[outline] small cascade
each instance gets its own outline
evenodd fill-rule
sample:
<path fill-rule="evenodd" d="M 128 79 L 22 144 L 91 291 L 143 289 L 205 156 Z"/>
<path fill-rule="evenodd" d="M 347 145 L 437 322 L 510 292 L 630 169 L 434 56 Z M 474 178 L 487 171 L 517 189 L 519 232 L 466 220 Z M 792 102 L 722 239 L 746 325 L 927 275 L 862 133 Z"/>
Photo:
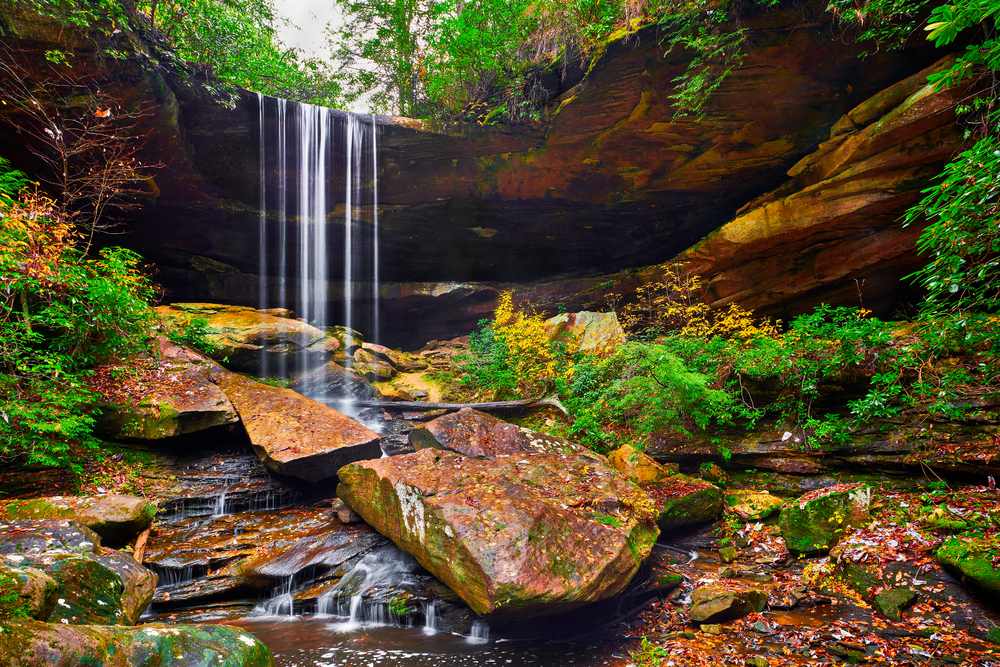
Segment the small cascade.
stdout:
<path fill-rule="evenodd" d="M 223 516 L 226 514 L 226 499 L 230 486 L 226 486 L 216 498 L 215 504 L 211 517 L 215 518 Z"/>
<path fill-rule="evenodd" d="M 317 613 L 338 616 L 346 616 L 348 620 L 342 629 L 347 630 L 366 625 L 381 625 L 398 624 L 399 619 L 388 610 L 388 601 L 370 601 L 365 598 L 374 589 L 383 587 L 387 588 L 406 583 L 419 566 L 411 556 L 394 548 L 380 550 L 363 557 L 351 571 L 344 575 L 335 587 L 322 595 L 317 601 Z"/>
<path fill-rule="evenodd" d="M 269 617 L 280 616 L 290 617 L 294 615 L 294 587 L 295 575 L 289 575 L 286 579 L 275 591 L 271 598 L 260 603 L 251 611 L 250 617 L 265 616 Z"/>
<path fill-rule="evenodd" d="M 490 638 L 489 626 L 485 621 L 477 620 L 472 623 L 469 635 L 466 638 L 466 642 L 474 644 L 483 644 L 488 642 Z"/>
<path fill-rule="evenodd" d="M 425 619 L 425 623 L 423 629 L 424 634 L 429 635 L 433 635 L 437 633 L 436 603 L 435 599 L 421 603 Z"/>
<path fill-rule="evenodd" d="M 197 567 L 192 565 L 177 568 L 173 567 L 164 567 L 153 564 L 149 564 L 145 566 L 158 575 L 158 586 L 165 587 L 177 586 L 193 582 L 197 576 L 203 576 L 208 568 L 204 566 Z"/>
<path fill-rule="evenodd" d="M 359 330 L 369 342 L 377 342 L 380 335 L 377 173 L 377 117 L 344 112 L 259 95 L 260 143 L 259 247 L 259 308 L 290 308 L 296 316 L 325 331 L 337 323 L 347 328 L 346 348 L 353 345 L 351 330 Z M 307 355 L 299 355 L 296 369 L 288 369 L 283 354 L 271 359 L 267 347 L 282 344 L 271 339 L 261 351 L 262 375 L 287 377 L 291 370 L 301 377 L 311 370 Z M 343 308 L 338 323 L 328 307 L 337 274 L 342 280 Z M 333 213 L 343 202 L 342 237 Z M 334 185 L 343 181 L 342 201 Z M 335 159 L 338 154 L 344 156 L 341 164 Z"/>

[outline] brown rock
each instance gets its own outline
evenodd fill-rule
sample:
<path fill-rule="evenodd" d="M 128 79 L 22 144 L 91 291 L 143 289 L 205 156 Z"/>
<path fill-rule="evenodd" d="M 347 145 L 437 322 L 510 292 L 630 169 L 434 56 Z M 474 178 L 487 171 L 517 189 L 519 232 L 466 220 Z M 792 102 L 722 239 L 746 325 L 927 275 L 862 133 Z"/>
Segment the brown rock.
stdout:
<path fill-rule="evenodd" d="M 92 497 L 69 497 L 57 496 L 37 499 L 8 501 L 0 504 L 0 518 L 7 520 L 26 520 L 65 519 L 87 527 L 99 535 L 105 544 L 124 544 L 150 526 L 156 514 L 156 504 L 144 499 L 129 495 L 109 494 Z"/>
<path fill-rule="evenodd" d="M 625 333 L 619 322 L 615 312 L 594 312 L 584 311 L 575 313 L 563 313 L 545 321 L 544 325 L 549 339 L 577 346 L 581 352 L 605 356 L 612 354 L 618 346 L 626 341 Z"/>
<path fill-rule="evenodd" d="M 578 453 L 586 448 L 561 438 L 508 423 L 482 412 L 467 407 L 455 412 L 439 417 L 424 425 L 413 429 L 408 438 L 415 451 L 427 448 L 445 449 L 469 456 L 492 458 L 499 455 L 532 452 Z"/>
<path fill-rule="evenodd" d="M 267 467 L 279 473 L 298 477 L 313 483 L 334 476 L 341 466 L 354 461 L 380 457 L 379 435 L 327 406 L 287 389 L 261 384 L 217 367 L 211 375 L 233 403 L 240 415 L 255 451 Z"/>
<path fill-rule="evenodd" d="M 142 381 L 142 395 L 135 401 L 122 405 L 104 405 L 97 419 L 97 426 L 100 432 L 109 437 L 145 439 L 159 439 L 181 435 L 235 422 L 238 418 L 235 409 L 225 395 L 209 378 L 211 363 L 208 359 L 161 336 L 157 338 L 157 350 L 163 372 Z"/>
<path fill-rule="evenodd" d="M 715 622 L 739 618 L 764 609 L 767 599 L 766 593 L 758 589 L 735 584 L 715 585 L 710 584 L 696 588 L 691 595 L 691 606 L 689 612 L 690 619 L 695 622 Z"/>
<path fill-rule="evenodd" d="M 481 615 L 521 619 L 564 612 L 613 595 L 623 590 L 651 549 L 658 533 L 650 514 L 644 514 L 634 485 L 604 463 L 603 458 L 586 452 L 574 455 L 524 453 L 487 459 L 469 458 L 453 453 L 427 449 L 415 453 L 348 465 L 339 472 L 338 495 L 367 522 L 409 553 Z"/>

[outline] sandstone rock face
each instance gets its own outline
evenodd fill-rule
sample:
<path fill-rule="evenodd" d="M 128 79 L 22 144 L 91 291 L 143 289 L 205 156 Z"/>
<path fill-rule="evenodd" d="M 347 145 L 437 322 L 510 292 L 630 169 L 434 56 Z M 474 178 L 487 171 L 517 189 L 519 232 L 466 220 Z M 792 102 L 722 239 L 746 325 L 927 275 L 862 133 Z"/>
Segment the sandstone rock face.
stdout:
<path fill-rule="evenodd" d="M 604 356 L 612 354 L 618 346 L 626 341 L 625 333 L 614 312 L 594 312 L 585 311 L 574 313 L 563 313 L 545 321 L 546 332 L 550 340 L 575 343 L 581 352 Z"/>
<path fill-rule="evenodd" d="M 752 49 L 706 104 L 700 120 L 674 118 L 671 81 L 686 70 L 689 55 L 666 54 L 654 29 L 643 30 L 627 41 L 611 43 L 593 67 L 576 67 L 582 74 L 560 85 L 541 112 L 542 122 L 532 127 L 481 127 L 378 116 L 384 158 L 379 176 L 380 240 L 384 255 L 383 298 L 389 318 L 407 322 L 400 330 L 412 343 L 471 329 L 476 323 L 467 310 L 480 307 L 506 281 L 542 280 L 580 270 L 604 273 L 665 261 L 732 219 L 739 208 L 768 190 L 835 128 L 838 133 L 877 124 L 886 103 L 857 106 L 931 62 L 926 55 L 911 50 L 856 58 L 861 47 L 830 38 L 832 17 L 815 4 L 799 10 L 762 12 L 743 21 Z M 167 165 L 155 173 L 150 205 L 130 221 L 127 244 L 160 267 L 158 278 L 181 299 L 216 299 L 229 303 L 256 304 L 258 293 L 258 102 L 249 92 L 221 105 L 208 88 L 166 65 L 149 69 L 133 44 L 139 36 L 120 34 L 113 39 L 127 57 L 96 62 L 101 55 L 82 47 L 74 59 L 74 71 L 108 72 L 111 93 L 125 105 L 140 99 L 156 99 L 156 115 L 142 128 L 150 157 Z M 50 49 L 87 45 L 86 34 L 65 35 L 44 18 L 4 6 L 1 17 L 13 48 L 43 64 Z M 735 298 L 747 278 L 733 272 L 713 283 L 717 299 Z M 877 218 L 897 218 L 902 200 L 887 194 Z M 3 145 L 20 147 L 24 139 L 1 127 Z M 889 238 L 882 238 L 876 255 L 894 257 Z M 330 192 L 344 192 L 343 175 L 336 175 Z M 339 286 L 331 286 L 331 305 L 343 301 Z M 286 287 L 293 303 L 299 287 L 293 279 Z M 790 297 L 794 284 L 769 301 Z M 589 289 L 598 288 L 607 278 L 589 282 Z M 287 238 L 298 239 L 295 220 Z M 433 229 L 435 233 L 413 234 L 413 229 Z M 339 147 L 333 163 L 344 160 Z M 838 289 L 829 275 L 831 294 Z"/>
<path fill-rule="evenodd" d="M 211 363 L 199 354 L 175 344 L 165 337 L 158 337 L 157 344 L 160 366 L 159 373 L 143 380 L 143 396 L 136 402 L 131 402 L 127 405 L 104 405 L 97 420 L 98 430 L 110 437 L 160 440 L 238 421 L 238 415 L 227 397 L 209 378 Z"/>
<path fill-rule="evenodd" d="M 829 549 L 837 544 L 842 536 L 853 527 L 859 525 L 868 519 L 871 499 L 871 487 L 862 484 L 836 486 L 809 493 L 787 504 L 781 511 L 779 521 L 782 535 L 789 550 L 793 553 L 810 553 Z"/>
<path fill-rule="evenodd" d="M 441 416 L 424 425 L 415 428 L 410 432 L 409 440 L 414 449 L 419 450 L 427 448 L 446 449 L 466 456 L 491 458 L 499 455 L 525 453 L 553 453 L 566 454 L 583 452 L 585 448 L 564 439 L 505 422 L 485 413 L 469 408 L 464 408 L 456 412 Z"/>
<path fill-rule="evenodd" d="M 682 474 L 675 474 L 661 481 L 642 484 L 643 489 L 653 501 L 657 509 L 657 524 L 662 532 L 714 520 L 722 511 L 724 502 L 722 490 L 714 485 Z"/>
<path fill-rule="evenodd" d="M 689 616 L 692 621 L 700 623 L 710 623 L 739 618 L 764 609 L 767 601 L 767 594 L 763 591 L 757 589 L 735 584 L 725 585 L 706 585 L 694 589 L 691 594 L 691 606 L 689 612 Z"/>
<path fill-rule="evenodd" d="M 107 667 L 142 667 L 153 664 L 159 667 L 190 667 L 208 665 L 215 667 L 274 667 L 274 660 L 266 646 L 246 631 L 225 625 L 176 625 L 148 624 L 138 628 L 128 628 L 101 626 L 70 626 L 31 622 L 11 624 L 11 631 L 0 634 L 0 653 L 9 667 L 78 667 L 82 665 L 103 665 Z"/>
<path fill-rule="evenodd" d="M 220 386 L 236 407 L 256 452 L 267 467 L 276 472 L 315 482 L 334 476 L 340 467 L 354 461 L 381 457 L 381 451 L 377 434 L 329 407 L 300 395 L 292 390 L 265 385 L 216 367 L 212 373 L 213 380 Z"/>
<path fill-rule="evenodd" d="M 427 448 L 413 454 L 347 465 L 339 473 L 338 495 L 367 522 L 386 535 L 456 593 L 477 613 L 501 619 L 551 615 L 603 599 L 622 591 L 650 551 L 658 533 L 651 517 L 636 509 L 640 493 L 595 455 L 521 454 L 477 459 Z"/>
<path fill-rule="evenodd" d="M 677 258 L 708 282 L 707 300 L 713 307 L 735 302 L 768 314 L 794 302 L 801 313 L 803 301 L 857 304 L 856 280 L 865 280 L 865 304 L 885 311 L 886 304 L 876 301 L 877 294 L 891 302 L 901 277 L 925 263 L 913 251 L 922 228 L 918 224 L 904 230 L 897 221 L 903 211 L 921 198 L 920 192 L 962 143 L 961 129 L 955 122 L 955 107 L 967 93 L 967 87 L 937 91 L 925 81 L 928 74 L 946 67 L 951 60 L 945 59 L 854 108 L 831 138 L 789 170 L 790 181 L 748 205 L 747 210 Z"/>
<path fill-rule="evenodd" d="M 290 368 L 302 365 L 321 365 L 325 360 L 329 351 L 325 345 L 326 333 L 299 320 L 274 315 L 248 307 L 206 303 L 176 303 L 168 306 L 159 306 L 153 310 L 175 330 L 182 331 L 198 318 L 205 321 L 205 341 L 212 346 L 212 356 L 234 370 L 263 374 L 262 355 L 266 353 L 269 371 L 273 373 L 284 363 Z"/>
<path fill-rule="evenodd" d="M 38 499 L 8 501 L 0 505 L 0 520 L 66 519 L 88 527 L 100 536 L 105 544 L 124 544 L 150 526 L 156 513 L 156 505 L 142 498 L 132 496 L 111 494 L 92 497 L 63 497 L 57 496 Z"/>

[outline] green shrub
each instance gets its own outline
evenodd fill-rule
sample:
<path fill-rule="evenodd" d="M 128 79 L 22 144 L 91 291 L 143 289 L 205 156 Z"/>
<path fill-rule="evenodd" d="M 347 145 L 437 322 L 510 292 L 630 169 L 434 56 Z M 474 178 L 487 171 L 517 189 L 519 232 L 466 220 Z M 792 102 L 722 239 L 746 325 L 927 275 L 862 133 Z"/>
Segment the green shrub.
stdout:
<path fill-rule="evenodd" d="M 80 461 L 98 445 L 92 433 L 93 421 L 91 406 L 98 397 L 87 387 L 87 379 L 96 363 L 133 356 L 147 348 L 152 315 L 147 303 L 153 294 L 150 283 L 138 270 L 139 256 L 120 248 L 103 249 L 98 257 L 84 257 L 77 248 L 78 234 L 58 213 L 54 203 L 39 195 L 23 190 L 17 198 L 0 198 L 0 456 L 22 458 L 28 463 L 80 469 Z"/>

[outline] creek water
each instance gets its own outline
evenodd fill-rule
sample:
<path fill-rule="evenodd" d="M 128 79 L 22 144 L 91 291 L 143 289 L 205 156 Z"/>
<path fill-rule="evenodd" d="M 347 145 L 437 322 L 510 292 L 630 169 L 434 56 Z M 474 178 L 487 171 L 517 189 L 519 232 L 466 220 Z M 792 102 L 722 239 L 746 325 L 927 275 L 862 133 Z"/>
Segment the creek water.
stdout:
<path fill-rule="evenodd" d="M 263 641 L 272 650 L 278 667 L 464 667 L 488 665 L 502 666 L 575 667 L 623 666 L 629 662 L 625 653 L 617 653 L 607 644 L 593 643 L 491 640 L 445 633 L 429 633 L 420 628 L 408 628 L 371 623 L 356 627 L 347 626 L 342 617 L 304 617 L 291 622 L 282 622 L 271 619 L 247 619 L 236 623 Z"/>

